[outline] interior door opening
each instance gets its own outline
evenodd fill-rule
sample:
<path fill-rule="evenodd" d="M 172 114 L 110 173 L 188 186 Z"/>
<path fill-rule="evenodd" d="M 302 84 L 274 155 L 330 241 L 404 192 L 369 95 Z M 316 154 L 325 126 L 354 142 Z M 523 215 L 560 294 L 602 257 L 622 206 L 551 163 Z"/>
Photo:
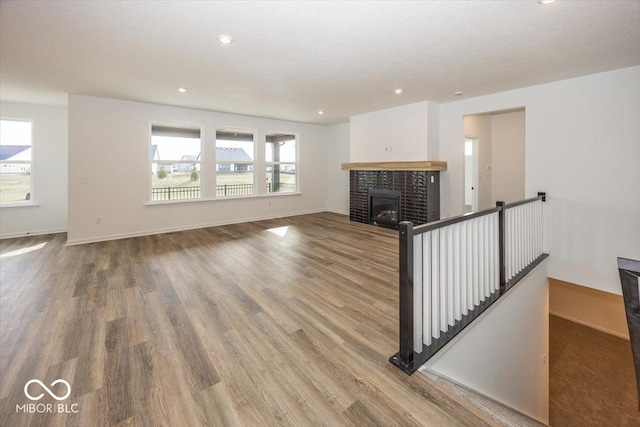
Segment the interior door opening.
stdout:
<path fill-rule="evenodd" d="M 477 169 L 478 161 L 478 139 L 465 137 L 465 157 L 464 180 L 465 184 L 464 199 L 464 214 L 478 210 L 477 202 L 477 189 L 478 173 Z"/>

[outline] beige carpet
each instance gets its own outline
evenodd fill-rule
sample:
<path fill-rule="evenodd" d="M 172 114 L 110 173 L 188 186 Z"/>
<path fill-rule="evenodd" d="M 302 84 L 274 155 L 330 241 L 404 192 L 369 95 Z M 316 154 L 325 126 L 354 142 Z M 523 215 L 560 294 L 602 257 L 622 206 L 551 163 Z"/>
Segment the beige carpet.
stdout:
<path fill-rule="evenodd" d="M 629 341 L 550 315 L 550 425 L 554 427 L 577 426 L 640 426 L 640 417 L 631 349 Z"/>

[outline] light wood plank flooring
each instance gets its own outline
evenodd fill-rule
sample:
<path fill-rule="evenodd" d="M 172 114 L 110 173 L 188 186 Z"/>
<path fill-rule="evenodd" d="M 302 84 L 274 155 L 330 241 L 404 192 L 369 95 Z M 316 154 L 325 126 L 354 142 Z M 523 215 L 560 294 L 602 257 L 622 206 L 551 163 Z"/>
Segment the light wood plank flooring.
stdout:
<path fill-rule="evenodd" d="M 409 377 L 388 363 L 388 357 L 397 351 L 397 232 L 350 222 L 342 215 L 325 213 L 69 247 L 65 247 L 65 234 L 0 241 L 0 349 L 1 355 L 0 426 L 36 425 L 109 426 L 117 425 L 170 426 L 372 425 L 379 426 L 482 426 L 488 423 L 479 413 L 457 401 L 423 375 Z M 23 389 L 29 379 L 40 379 L 47 385 L 59 378 L 69 381 L 72 391 L 64 405 L 77 404 L 77 413 L 18 413 L 15 405 L 59 403 L 47 394 L 35 403 L 26 398 Z M 32 396 L 45 392 L 38 384 L 29 386 Z M 63 384 L 50 388 L 60 396 L 66 391 Z"/>

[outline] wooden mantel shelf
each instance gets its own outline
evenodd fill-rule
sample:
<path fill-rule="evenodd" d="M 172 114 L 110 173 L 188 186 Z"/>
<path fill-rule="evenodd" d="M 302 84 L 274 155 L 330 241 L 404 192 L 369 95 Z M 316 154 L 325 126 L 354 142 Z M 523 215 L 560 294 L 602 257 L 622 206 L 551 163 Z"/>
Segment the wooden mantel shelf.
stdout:
<path fill-rule="evenodd" d="M 365 170 L 370 171 L 374 170 L 407 171 L 425 170 L 428 171 L 447 171 L 447 161 L 398 161 L 396 162 L 368 162 L 346 163 L 342 163 L 342 170 Z"/>

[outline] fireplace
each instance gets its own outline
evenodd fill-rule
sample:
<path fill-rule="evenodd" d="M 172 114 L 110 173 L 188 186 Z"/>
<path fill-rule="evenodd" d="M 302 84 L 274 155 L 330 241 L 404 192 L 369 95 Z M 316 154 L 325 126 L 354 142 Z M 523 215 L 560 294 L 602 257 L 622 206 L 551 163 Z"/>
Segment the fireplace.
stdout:
<path fill-rule="evenodd" d="M 396 210 L 399 221 L 410 221 L 417 225 L 422 224 L 440 219 L 439 171 L 417 170 L 413 171 L 395 170 L 350 170 L 350 193 L 349 214 L 352 221 L 368 224 L 372 224 L 372 212 L 369 191 L 374 190 L 386 192 L 394 199 L 399 196 L 399 209 L 380 209 L 384 210 Z M 396 229 L 398 224 L 394 223 L 391 227 Z M 393 218 L 392 213 L 385 214 Z M 376 225 L 383 225 L 379 220 Z"/>
<path fill-rule="evenodd" d="M 368 208 L 370 224 L 394 229 L 398 229 L 399 223 L 401 216 L 401 208 L 400 201 L 401 193 L 398 191 L 374 189 L 368 189 L 369 210 Z"/>

